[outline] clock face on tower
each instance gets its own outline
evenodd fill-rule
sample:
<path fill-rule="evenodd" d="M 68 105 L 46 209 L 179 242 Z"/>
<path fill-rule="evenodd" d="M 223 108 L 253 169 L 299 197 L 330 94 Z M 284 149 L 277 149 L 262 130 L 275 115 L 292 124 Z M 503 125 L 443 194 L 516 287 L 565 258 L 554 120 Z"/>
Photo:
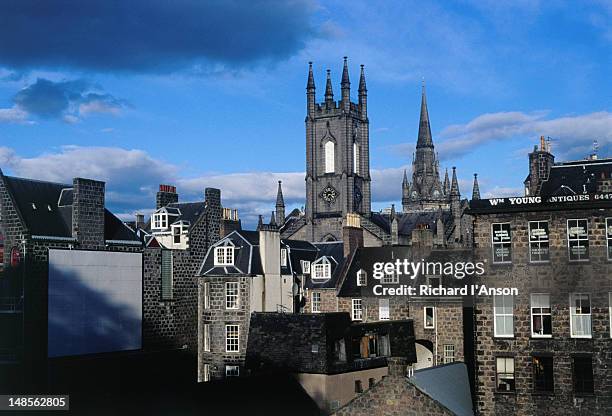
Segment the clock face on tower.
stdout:
<path fill-rule="evenodd" d="M 324 201 L 330 204 L 334 202 L 339 194 L 337 192 L 332 186 L 328 185 L 329 186 L 325 187 L 321 193 L 321 196 Z"/>

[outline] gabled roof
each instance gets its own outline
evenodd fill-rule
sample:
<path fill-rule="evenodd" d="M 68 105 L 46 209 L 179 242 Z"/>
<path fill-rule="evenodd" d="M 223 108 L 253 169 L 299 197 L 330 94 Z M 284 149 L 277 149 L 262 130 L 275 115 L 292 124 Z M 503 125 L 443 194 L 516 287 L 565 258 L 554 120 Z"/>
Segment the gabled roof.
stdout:
<path fill-rule="evenodd" d="M 185 203 L 171 203 L 166 206 L 160 208 L 155 212 L 163 211 L 169 213 L 169 226 L 180 221 L 188 222 L 191 225 L 195 224 L 205 210 L 206 205 L 205 202 L 187 202 Z M 144 228 L 149 231 L 151 230 L 151 222 L 150 218 Z"/>
<path fill-rule="evenodd" d="M 612 176 L 612 158 L 607 159 L 574 161 L 556 164 L 551 167 L 548 180 L 542 183 L 540 195 L 544 197 L 567 195 L 588 194 L 592 194 L 597 192 L 597 182 L 605 178 L 609 180 Z"/>
<path fill-rule="evenodd" d="M 345 261 L 344 256 L 344 246 L 342 241 L 336 241 L 332 242 L 321 242 L 312 244 L 317 248 L 315 263 L 325 259 L 330 262 L 331 274 L 330 279 L 323 280 L 321 279 L 312 279 L 312 264 L 311 267 L 311 274 L 306 275 L 304 286 L 310 289 L 314 289 L 335 288 L 338 282 L 338 278 Z"/>
<path fill-rule="evenodd" d="M 259 240 L 257 232 L 249 231 L 235 230 L 214 244 L 208 251 L 198 273 L 198 276 L 217 276 L 221 275 L 234 276 L 241 276 L 259 275 L 263 274 L 259 249 Z M 214 261 L 214 249 L 220 246 L 230 246 L 234 247 L 234 264 L 230 266 L 215 266 Z"/>
<path fill-rule="evenodd" d="M 3 176 L 7 188 L 16 203 L 16 207 L 23 219 L 27 228 L 31 235 L 72 238 L 72 200 L 73 194 L 72 185 L 21 178 L 7 176 Z M 105 240 L 139 241 L 134 234 L 122 221 L 105 208 Z"/>

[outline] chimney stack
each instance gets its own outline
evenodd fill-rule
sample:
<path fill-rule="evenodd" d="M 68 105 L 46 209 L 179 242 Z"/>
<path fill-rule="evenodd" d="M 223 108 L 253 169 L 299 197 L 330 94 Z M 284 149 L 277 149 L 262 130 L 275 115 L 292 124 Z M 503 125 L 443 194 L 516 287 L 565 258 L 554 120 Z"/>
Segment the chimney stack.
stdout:
<path fill-rule="evenodd" d="M 175 186 L 169 185 L 159 184 L 159 190 L 156 196 L 156 210 L 160 208 L 164 207 L 171 203 L 177 203 L 179 199 Z"/>
<path fill-rule="evenodd" d="M 343 239 L 344 257 L 347 257 L 356 249 L 364 246 L 363 237 L 363 230 L 361 226 L 360 216 L 355 213 L 347 213 L 344 222 L 342 231 L 343 235 Z"/>
<path fill-rule="evenodd" d="M 105 247 L 105 238 L 104 234 L 105 226 L 105 182 L 81 178 L 73 178 L 73 185 L 72 224 L 72 235 L 78 242 L 80 248 L 97 249 Z"/>
<path fill-rule="evenodd" d="M 135 222 L 135 227 L 136 229 L 143 228 L 145 224 L 144 217 L 144 215 L 137 212 Z"/>

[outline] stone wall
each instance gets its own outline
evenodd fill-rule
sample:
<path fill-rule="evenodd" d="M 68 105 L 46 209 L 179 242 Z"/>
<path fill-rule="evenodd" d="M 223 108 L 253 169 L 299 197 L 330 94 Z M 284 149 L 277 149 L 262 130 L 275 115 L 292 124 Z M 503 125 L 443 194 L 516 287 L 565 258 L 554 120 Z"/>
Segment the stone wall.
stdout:
<path fill-rule="evenodd" d="M 336 295 L 336 289 L 334 288 L 324 289 L 309 289 L 304 292 L 305 304 L 303 309 L 303 313 L 312 313 L 312 293 L 316 292 L 320 293 L 321 302 L 320 305 L 320 312 L 338 312 L 338 299 Z"/>
<path fill-rule="evenodd" d="M 244 363 L 246 354 L 250 317 L 250 293 L 251 277 L 213 277 L 207 276 L 199 278 L 198 285 L 198 367 L 199 381 L 204 381 L 204 365 L 209 364 L 211 379 L 221 378 L 225 377 L 225 365 L 238 365 L 240 369 L 240 374 L 244 374 Z M 239 309 L 226 309 L 226 301 L 225 294 L 226 282 L 239 282 Z M 226 352 L 226 325 L 239 325 L 239 352 Z M 210 351 L 204 351 L 204 324 L 210 325 Z M 203 287 L 204 283 L 209 283 L 209 308 L 205 308 L 204 293 Z"/>
<path fill-rule="evenodd" d="M 86 249 L 102 249 L 105 245 L 105 186 L 104 182 L 80 178 L 74 178 L 73 185 L 72 224 L 72 236 L 77 240 L 79 248 Z"/>
<path fill-rule="evenodd" d="M 494 338 L 493 307 L 492 296 L 481 296 L 476 299 L 475 315 L 476 325 L 476 384 L 478 413 L 484 415 L 543 415 L 612 414 L 612 341 L 611 337 L 608 292 L 612 292 L 612 264 L 606 260 L 605 217 L 612 217 L 612 210 L 584 210 L 485 215 L 476 217 L 474 234 L 477 258 L 486 260 L 488 264 L 485 274 L 480 282 L 489 286 L 516 287 L 520 294 L 514 298 L 514 337 Z M 591 293 L 592 338 L 571 338 L 569 299 L 572 292 Z M 590 258 L 588 262 L 574 263 L 568 260 L 566 219 L 587 218 L 589 222 Z M 544 339 L 531 337 L 530 293 L 550 293 L 553 337 Z M 549 224 L 551 262 L 546 263 L 529 263 L 529 251 L 528 221 L 547 220 Z M 491 223 L 510 222 L 512 237 L 512 263 L 508 265 L 491 265 Z M 586 354 L 592 357 L 595 387 L 593 395 L 576 395 L 573 390 L 572 358 L 573 354 Z M 547 354 L 553 357 L 554 392 L 549 393 L 533 392 L 533 354 Z M 495 360 L 496 356 L 510 356 L 515 358 L 515 393 L 496 392 L 496 371 Z"/>

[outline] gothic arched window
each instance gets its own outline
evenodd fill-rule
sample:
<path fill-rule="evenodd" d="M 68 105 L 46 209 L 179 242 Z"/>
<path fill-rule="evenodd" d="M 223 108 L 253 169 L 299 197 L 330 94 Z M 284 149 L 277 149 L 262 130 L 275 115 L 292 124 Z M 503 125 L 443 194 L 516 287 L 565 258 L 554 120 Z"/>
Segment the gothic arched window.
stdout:
<path fill-rule="evenodd" d="M 353 152 L 354 172 L 356 174 L 360 174 L 360 147 L 358 143 L 354 141 L 353 146 Z"/>
<path fill-rule="evenodd" d="M 335 143 L 330 140 L 325 143 L 324 147 L 325 159 L 325 173 L 335 173 Z"/>

